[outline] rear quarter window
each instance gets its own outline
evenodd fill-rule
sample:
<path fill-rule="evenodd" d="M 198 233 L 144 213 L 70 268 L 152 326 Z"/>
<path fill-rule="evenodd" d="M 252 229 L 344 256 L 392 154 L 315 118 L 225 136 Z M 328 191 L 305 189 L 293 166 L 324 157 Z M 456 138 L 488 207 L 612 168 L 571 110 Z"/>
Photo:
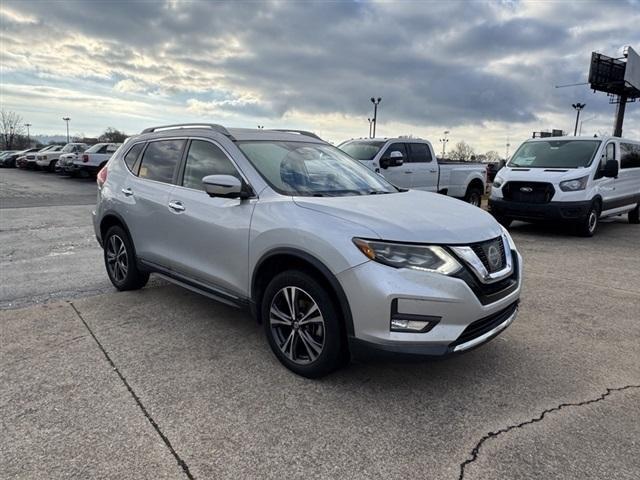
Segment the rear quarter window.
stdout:
<path fill-rule="evenodd" d="M 640 145 L 620 142 L 620 159 L 621 157 L 620 167 L 621 169 L 640 168 Z"/>
<path fill-rule="evenodd" d="M 144 143 L 140 143 L 135 145 L 128 151 L 124 157 L 124 161 L 127 167 L 130 171 L 136 175 L 138 174 L 137 170 L 135 167 L 136 161 L 140 154 L 144 146 Z"/>

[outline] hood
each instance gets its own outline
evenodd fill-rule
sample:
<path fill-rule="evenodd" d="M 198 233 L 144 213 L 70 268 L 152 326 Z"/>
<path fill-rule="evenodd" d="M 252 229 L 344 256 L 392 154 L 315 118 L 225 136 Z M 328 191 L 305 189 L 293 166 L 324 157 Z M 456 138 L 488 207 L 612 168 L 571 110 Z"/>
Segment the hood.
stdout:
<path fill-rule="evenodd" d="M 360 196 L 328 197 L 293 197 L 298 206 L 327 214 L 365 226 L 379 235 L 380 239 L 392 241 L 443 244 L 467 244 L 495 238 L 501 234 L 501 228 L 492 216 L 483 210 L 459 200 L 439 194 L 411 190 L 406 192 L 391 194 Z"/>
<path fill-rule="evenodd" d="M 560 182 L 566 180 L 570 180 L 583 177 L 591 172 L 591 168 L 528 168 L 524 167 L 510 168 L 504 167 L 495 175 L 500 177 L 505 181 L 520 181 L 543 182 L 558 184 Z"/>

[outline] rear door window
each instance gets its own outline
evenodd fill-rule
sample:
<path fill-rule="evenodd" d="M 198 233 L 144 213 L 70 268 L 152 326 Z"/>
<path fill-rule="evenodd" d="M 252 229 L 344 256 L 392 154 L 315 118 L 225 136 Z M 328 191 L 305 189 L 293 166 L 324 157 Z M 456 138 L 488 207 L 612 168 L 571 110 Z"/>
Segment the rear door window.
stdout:
<path fill-rule="evenodd" d="M 175 139 L 173 140 L 163 140 L 150 142 L 143 154 L 138 174 L 140 178 L 166 183 L 172 183 L 176 169 L 181 159 L 183 150 L 185 143 L 185 139 Z"/>
<path fill-rule="evenodd" d="M 204 190 L 202 183 L 202 179 L 209 175 L 230 175 L 242 180 L 234 165 L 220 148 L 210 142 L 201 140 L 193 140 L 190 145 L 188 154 L 186 160 L 182 184 L 185 187 L 200 190 Z"/>
<path fill-rule="evenodd" d="M 408 161 L 413 163 L 424 162 L 422 163 L 431 162 L 432 158 L 430 150 L 427 144 L 417 143 L 409 144 L 409 159 Z"/>

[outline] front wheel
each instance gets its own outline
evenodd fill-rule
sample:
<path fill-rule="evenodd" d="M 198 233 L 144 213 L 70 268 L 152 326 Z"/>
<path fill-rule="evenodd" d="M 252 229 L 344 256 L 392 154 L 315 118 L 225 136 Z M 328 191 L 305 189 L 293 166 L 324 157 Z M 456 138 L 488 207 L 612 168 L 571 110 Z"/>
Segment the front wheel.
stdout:
<path fill-rule="evenodd" d="M 599 221 L 600 209 L 598 204 L 594 203 L 590 208 L 587 216 L 578 223 L 577 228 L 578 234 L 585 237 L 592 237 L 595 233 L 597 229 Z"/>
<path fill-rule="evenodd" d="M 282 273 L 273 278 L 265 290 L 261 305 L 261 312 L 267 338 L 272 350 L 282 364 L 295 373 L 308 378 L 319 378 L 337 369 L 344 360 L 345 340 L 343 336 L 337 308 L 326 289 L 311 276 L 301 271 L 291 270 Z"/>
<path fill-rule="evenodd" d="M 483 191 L 479 188 L 474 186 L 470 186 L 467 190 L 465 197 L 465 201 L 470 204 L 479 207 L 481 206 L 481 202 Z"/>
<path fill-rule="evenodd" d="M 113 226 L 107 232 L 103 240 L 104 248 L 104 259 L 106 268 L 109 278 L 116 289 L 122 291 L 139 289 L 145 286 L 149 278 L 149 273 L 138 269 L 132 242 L 127 233 L 121 226 Z"/>
<path fill-rule="evenodd" d="M 639 224 L 640 222 L 640 203 L 636 205 L 635 209 L 631 210 L 628 214 L 628 220 L 630 224 Z"/>

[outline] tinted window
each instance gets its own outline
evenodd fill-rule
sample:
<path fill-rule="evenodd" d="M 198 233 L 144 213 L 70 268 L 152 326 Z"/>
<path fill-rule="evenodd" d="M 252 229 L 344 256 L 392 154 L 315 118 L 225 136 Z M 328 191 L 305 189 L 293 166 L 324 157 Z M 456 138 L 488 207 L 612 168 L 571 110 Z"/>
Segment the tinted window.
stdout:
<path fill-rule="evenodd" d="M 143 155 L 139 171 L 139 177 L 160 182 L 171 183 L 174 175 L 175 170 L 180 160 L 185 140 L 163 140 L 149 143 Z"/>
<path fill-rule="evenodd" d="M 409 144 L 409 162 L 429 162 L 432 160 L 431 153 L 427 144 Z"/>
<path fill-rule="evenodd" d="M 407 151 L 404 143 L 395 143 L 388 146 L 383 156 L 383 158 L 389 158 L 391 153 L 395 151 L 398 151 L 402 153 L 404 159 L 406 160 L 407 158 Z"/>
<path fill-rule="evenodd" d="M 202 178 L 209 175 L 231 175 L 241 179 L 235 167 L 221 149 L 208 141 L 194 140 L 190 145 L 185 167 L 182 185 L 189 188 L 203 190 Z"/>
<path fill-rule="evenodd" d="M 133 146 L 125 156 L 124 159 L 125 163 L 129 169 L 131 171 L 136 174 L 138 173 L 134 170 L 134 166 L 137 159 L 144 146 L 144 143 L 140 143 Z"/>
<path fill-rule="evenodd" d="M 358 160 L 372 160 L 378 153 L 385 142 L 377 141 L 354 141 L 341 145 L 339 148 L 352 157 Z"/>
<path fill-rule="evenodd" d="M 621 169 L 640 168 L 640 145 L 631 144 L 627 143 L 620 143 L 621 165 Z"/>

